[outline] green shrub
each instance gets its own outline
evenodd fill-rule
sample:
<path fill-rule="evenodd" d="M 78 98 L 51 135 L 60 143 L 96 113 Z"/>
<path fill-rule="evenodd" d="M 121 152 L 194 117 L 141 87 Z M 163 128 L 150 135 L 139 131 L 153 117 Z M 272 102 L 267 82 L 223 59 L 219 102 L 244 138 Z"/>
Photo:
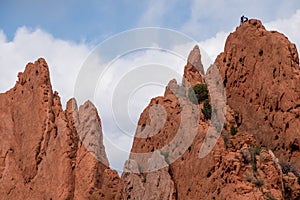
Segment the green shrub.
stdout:
<path fill-rule="evenodd" d="M 256 146 L 255 145 L 254 152 L 256 155 L 260 155 L 261 151 L 261 147 L 260 146 Z"/>
<path fill-rule="evenodd" d="M 188 92 L 188 96 L 189 100 L 195 104 L 198 104 L 207 99 L 208 99 L 208 90 L 206 84 L 197 84 L 193 86 L 194 87 L 189 88 Z"/>
<path fill-rule="evenodd" d="M 298 177 L 298 183 L 300 186 L 300 177 Z"/>
<path fill-rule="evenodd" d="M 264 183 L 263 179 L 258 179 L 253 182 L 257 187 L 259 187 L 263 186 Z"/>
<path fill-rule="evenodd" d="M 208 99 L 207 98 L 204 102 L 203 108 L 202 111 L 203 115 L 204 113 L 204 118 L 207 120 L 211 118 L 212 110 L 212 108 L 210 104 Z"/>
<path fill-rule="evenodd" d="M 230 129 L 231 136 L 232 134 L 233 136 L 236 135 L 237 131 L 237 129 L 232 125 Z"/>
<path fill-rule="evenodd" d="M 256 161 L 256 155 L 253 145 L 250 147 L 250 153 L 252 165 L 252 169 L 255 174 L 257 170 Z"/>
<path fill-rule="evenodd" d="M 257 171 L 256 160 L 255 156 L 254 159 L 252 161 L 252 169 L 255 174 Z"/>

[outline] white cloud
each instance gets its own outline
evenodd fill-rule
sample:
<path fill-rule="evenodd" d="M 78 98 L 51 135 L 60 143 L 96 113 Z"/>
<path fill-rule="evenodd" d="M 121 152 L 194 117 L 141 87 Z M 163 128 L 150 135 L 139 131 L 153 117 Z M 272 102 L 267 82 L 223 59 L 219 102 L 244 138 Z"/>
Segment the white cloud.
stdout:
<path fill-rule="evenodd" d="M 93 101 L 99 110 L 103 125 L 104 136 L 106 144 L 105 148 L 112 167 L 122 170 L 124 162 L 127 160 L 131 149 L 133 138 L 139 117 L 141 113 L 153 97 L 164 95 L 165 87 L 171 79 L 176 78 L 178 82 L 181 82 L 183 67 L 187 61 L 180 56 L 158 49 L 141 49 L 118 57 L 114 62 L 110 64 L 105 73 L 98 81 Z"/>
<path fill-rule="evenodd" d="M 195 42 L 190 42 L 172 47 L 172 50 L 178 54 L 186 61 L 189 55 L 189 54 L 196 44 L 197 45 L 198 45 L 200 49 L 202 63 L 205 71 L 206 70 L 207 70 L 210 65 L 214 62 L 216 55 L 220 53 L 219 49 L 222 49 L 223 45 L 227 36 L 226 33 L 222 32 L 217 34 L 217 36 L 204 41 L 199 43 Z M 183 65 L 179 68 L 183 73 L 183 69 L 184 65 Z"/>
<path fill-rule="evenodd" d="M 300 9 L 298 9 L 293 15 L 288 18 L 282 19 L 278 19 L 264 24 L 267 30 L 276 30 L 282 33 L 288 37 L 290 41 L 296 44 L 297 48 L 299 48 L 300 46 L 300 38 L 298 34 L 300 31 Z M 226 40 L 229 34 L 228 32 L 220 31 L 215 36 L 200 42 L 199 43 L 201 47 L 205 50 L 213 62 L 221 52 L 223 52 Z"/>
<path fill-rule="evenodd" d="M 6 39 L 6 35 L 4 34 L 3 30 L 0 30 L 0 43 L 5 43 Z"/>
<path fill-rule="evenodd" d="M 300 4 L 298 0 L 294 0 L 286 1 L 282 0 L 276 1 L 276 3 L 272 0 L 267 0 L 263 1 L 259 0 L 247 1 L 243 1 L 231 0 L 225 1 L 221 0 L 217 1 L 205 0 L 192 0 L 190 7 L 191 12 L 190 16 L 182 26 L 181 31 L 190 35 L 199 40 L 204 40 L 209 38 L 219 32 L 223 31 L 227 32 L 232 30 L 234 26 L 238 26 L 240 16 L 245 15 L 250 18 L 254 18 L 262 20 L 263 22 L 268 21 L 275 21 L 279 18 L 287 18 L 298 9 L 300 8 Z"/>
<path fill-rule="evenodd" d="M 63 104 L 70 98 L 73 96 L 74 83 L 81 65 L 89 53 L 91 48 L 87 45 L 83 44 L 79 44 L 55 38 L 48 33 L 40 29 L 32 30 L 25 27 L 20 27 L 16 32 L 14 39 L 11 41 L 7 41 L 5 35 L 1 29 L 0 34 L 0 64 L 1 68 L 0 79 L 0 92 L 4 92 L 12 87 L 17 79 L 17 72 L 24 71 L 25 65 L 29 62 L 33 62 L 40 57 L 44 57 L 49 65 L 53 89 L 59 91 Z"/>
<path fill-rule="evenodd" d="M 300 29 L 300 9 L 298 9 L 295 14 L 293 14 L 290 18 L 284 19 L 279 19 L 265 24 L 265 27 L 270 30 L 276 30 L 280 32 L 281 32 L 288 37 L 290 41 L 296 44 L 297 48 L 300 48 L 300 39 L 299 35 Z"/>
<path fill-rule="evenodd" d="M 225 44 L 226 39 L 228 35 L 228 33 L 226 33 L 222 31 L 222 32 L 217 33 L 215 37 L 210 38 L 204 41 L 200 42 L 200 46 L 206 51 L 210 59 L 214 62 L 217 56 L 223 51 Z M 206 65 L 205 68 L 206 71 L 209 66 L 207 65 Z"/>

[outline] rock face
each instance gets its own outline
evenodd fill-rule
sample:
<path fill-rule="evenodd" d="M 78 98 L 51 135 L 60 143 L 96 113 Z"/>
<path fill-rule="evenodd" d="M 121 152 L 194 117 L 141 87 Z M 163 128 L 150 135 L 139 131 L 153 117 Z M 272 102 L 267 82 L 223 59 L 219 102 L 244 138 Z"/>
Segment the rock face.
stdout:
<path fill-rule="evenodd" d="M 50 81 L 48 67 L 44 59 L 40 59 L 34 63 L 29 63 L 26 67 L 24 73 L 19 73 L 19 79 L 14 87 L 6 93 L 0 95 L 0 135 L 2 138 L 0 148 L 0 189 L 1 199 L 90 199 L 94 198 L 101 199 L 113 199 L 117 194 L 117 189 L 119 186 L 119 179 L 116 171 L 113 171 L 108 168 L 108 163 L 102 141 L 101 123 L 95 107 L 90 102 L 86 102 L 78 111 L 75 100 L 69 100 L 66 111 L 63 111 L 57 92 L 53 93 Z"/>
<path fill-rule="evenodd" d="M 204 76 L 204 70 L 203 65 L 201 61 L 201 57 L 200 50 L 198 45 L 196 45 L 190 53 L 188 57 L 188 61 L 184 69 L 184 73 L 182 83 L 183 86 L 187 86 L 189 87 L 198 83 L 204 83 L 203 74 Z"/>
<path fill-rule="evenodd" d="M 0 96 L 0 184 L 0 199 L 144 199 L 204 199 L 229 199 L 233 200 L 264 199 L 300 199 L 300 146 L 299 122 L 300 116 L 300 71 L 298 54 L 295 45 L 289 42 L 285 36 L 275 31 L 267 31 L 259 21 L 251 19 L 240 26 L 228 37 L 224 51 L 217 58 L 214 64 L 204 73 L 199 47 L 195 46 L 191 52 L 184 70 L 183 80 L 181 85 L 174 80 L 170 81 L 163 96 L 154 98 L 141 114 L 129 158 L 125 164 L 123 175 L 119 178 L 117 172 L 110 169 L 103 142 L 101 121 L 94 105 L 89 100 L 78 108 L 75 98 L 67 102 L 66 110 L 63 111 L 58 93 L 52 91 L 48 67 L 44 59 L 28 64 L 24 72 L 18 75 L 19 79 L 13 88 Z M 199 83 L 208 85 L 209 91 L 208 100 L 212 106 L 211 118 L 207 120 L 202 111 L 207 104 L 203 102 L 196 104 L 191 102 L 188 93 L 189 88 Z"/>
<path fill-rule="evenodd" d="M 238 127 L 238 131 L 246 131 L 254 136 L 261 145 L 270 148 L 281 161 L 290 162 L 295 163 L 300 170 L 300 136 L 299 132 L 300 128 L 300 74 L 299 59 L 296 47 L 282 34 L 275 31 L 267 31 L 259 20 L 250 20 L 238 28 L 234 33 L 230 34 L 226 42 L 224 53 L 220 54 L 217 59 L 216 63 L 220 70 L 226 88 L 228 105 L 233 109 Z"/>
<path fill-rule="evenodd" d="M 200 52 L 197 46 L 192 50 L 184 70 L 182 86 L 178 85 L 174 80 L 169 83 L 164 96 L 152 99 L 149 105 L 141 115 L 131 152 L 130 158 L 126 163 L 122 177 L 123 185 L 122 195 L 123 199 L 296 199 L 300 198 L 297 180 L 299 160 L 299 100 L 300 96 L 299 89 L 300 82 L 298 56 L 295 45 L 291 44 L 285 36 L 279 33 L 266 31 L 259 20 L 249 20 L 228 37 L 224 52 L 219 55 L 214 65 L 209 68 L 206 76 L 203 75 Z M 218 87 L 212 87 L 212 80 L 216 80 L 218 74 L 222 79 L 221 83 L 217 81 L 216 85 L 224 83 L 227 100 L 227 104 L 222 110 L 227 122 L 222 127 L 214 126 L 208 138 L 206 135 L 215 121 L 211 120 L 205 120 L 201 110 L 204 104 L 194 105 L 189 102 L 186 89 L 198 83 L 207 83 L 210 89 L 217 91 Z M 201 157 L 202 144 L 211 137 L 217 138 L 216 143 L 207 156 Z M 293 173 L 283 173 L 283 165 L 281 161 L 295 163 Z M 163 156 L 167 165 L 160 161 L 154 161 L 153 157 L 158 157 L 159 154 Z M 215 97 L 211 94 L 210 99 L 212 104 L 221 100 L 219 96 Z M 159 170 L 151 171 L 152 165 L 159 165 Z M 164 177 L 163 187 L 160 181 Z M 150 180 L 148 177 L 155 177 Z"/>

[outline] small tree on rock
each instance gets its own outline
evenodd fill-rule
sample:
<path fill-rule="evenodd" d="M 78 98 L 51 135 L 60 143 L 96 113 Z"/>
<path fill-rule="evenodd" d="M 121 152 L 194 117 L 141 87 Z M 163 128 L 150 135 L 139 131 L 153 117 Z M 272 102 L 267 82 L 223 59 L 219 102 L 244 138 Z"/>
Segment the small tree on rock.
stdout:
<path fill-rule="evenodd" d="M 188 94 L 189 100 L 195 104 L 198 104 L 207 99 L 208 99 L 208 90 L 206 84 L 197 84 L 193 86 L 194 87 L 189 88 Z"/>
<path fill-rule="evenodd" d="M 203 108 L 202 111 L 203 115 L 204 113 L 204 118 L 207 120 L 211 118 L 212 110 L 212 108 L 210 104 L 208 99 L 207 98 L 204 102 Z"/>

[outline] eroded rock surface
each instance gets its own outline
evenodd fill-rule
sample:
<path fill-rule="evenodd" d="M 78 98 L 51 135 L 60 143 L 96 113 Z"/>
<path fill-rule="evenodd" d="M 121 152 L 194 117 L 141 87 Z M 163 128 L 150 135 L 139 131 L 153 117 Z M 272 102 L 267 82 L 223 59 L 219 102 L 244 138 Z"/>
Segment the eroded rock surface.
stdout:
<path fill-rule="evenodd" d="M 275 31 L 267 31 L 259 20 L 251 19 L 240 26 L 228 37 L 224 50 L 217 58 L 214 65 L 210 67 L 205 76 L 201 59 L 201 54 L 198 45 L 192 50 L 185 67 L 182 84 L 178 84 L 175 79 L 170 81 L 163 96 L 154 98 L 141 114 L 129 158 L 125 164 L 123 175 L 119 178 L 117 172 L 110 169 L 104 146 L 101 121 L 94 105 L 89 101 L 78 107 L 75 99 L 70 99 L 63 111 L 58 93 L 52 91 L 47 63 L 42 59 L 27 65 L 24 73 L 19 73 L 16 85 L 10 90 L 0 95 L 0 194 L 1 199 L 158 199 L 222 199 L 238 200 L 247 199 L 300 199 L 299 163 L 300 155 L 299 145 L 300 137 L 299 131 L 300 107 L 300 71 L 298 54 L 295 45 L 289 42 L 285 36 Z M 188 89 L 198 83 L 207 84 L 209 89 L 208 99 L 213 107 L 211 119 L 205 119 L 203 112 L 204 102 L 195 105 L 189 100 Z"/>
<path fill-rule="evenodd" d="M 271 149 L 280 160 L 287 162 L 293 162 L 300 168 L 300 147 L 299 149 L 300 136 L 299 132 L 300 128 L 300 74 L 299 59 L 296 46 L 289 41 L 284 35 L 275 31 L 267 31 L 259 20 L 250 20 L 238 28 L 234 33 L 230 34 L 226 42 L 224 53 L 220 54 L 216 61 L 222 75 L 226 89 L 228 105 L 233 109 L 238 127 L 239 131 L 246 131 L 253 135 L 261 145 L 266 146 Z"/>
<path fill-rule="evenodd" d="M 0 95 L 0 135 L 2 139 L 0 147 L 0 193 L 1 199 L 111 199 L 118 194 L 119 180 L 117 172 L 109 169 L 108 162 L 102 141 L 102 136 L 101 123 L 95 107 L 90 102 L 86 102 L 78 111 L 75 100 L 70 100 L 67 107 L 66 112 L 62 110 L 60 99 L 57 92 L 53 93 L 50 81 L 48 66 L 44 59 L 40 59 L 34 63 L 29 63 L 23 73 L 19 73 L 19 79 L 14 87 L 6 93 Z"/>
<path fill-rule="evenodd" d="M 206 77 L 198 68 L 193 67 L 191 60 L 200 61 L 201 57 L 196 46 L 192 51 L 184 71 L 183 86 L 178 85 L 173 79 L 169 84 L 164 96 L 152 99 L 149 105 L 141 115 L 129 162 L 135 164 L 126 166 L 122 177 L 123 185 L 123 199 L 149 199 L 153 198 L 148 191 L 159 191 L 160 199 L 299 199 L 299 184 L 296 176 L 292 173 L 283 175 L 280 159 L 299 164 L 298 130 L 299 108 L 299 64 L 297 51 L 294 45 L 290 43 L 286 37 L 280 33 L 266 31 L 259 20 L 249 20 L 228 37 L 224 52 L 219 55 L 214 65 L 208 69 Z M 225 92 L 210 98 L 211 103 L 215 105 L 221 112 L 225 116 L 226 122 L 222 127 L 215 126 L 211 129 L 210 125 L 216 124 L 215 119 L 205 120 L 201 111 L 203 103 L 197 105 L 189 104 L 188 96 L 186 90 L 178 95 L 177 91 L 181 91 L 181 87 L 186 89 L 198 83 L 207 83 L 213 91 L 221 92 L 218 86 L 224 84 Z M 145 177 L 159 173 L 164 177 L 167 168 L 169 175 L 166 179 L 174 185 L 173 196 L 164 196 L 165 190 L 159 187 L 155 181 L 146 184 Z M 151 155 L 158 153 L 164 156 L 168 165 L 161 164 L 161 168 L 166 170 L 152 172 L 149 168 L 151 161 Z M 215 145 L 206 157 L 199 156 L 203 143 L 208 141 L 210 137 L 218 138 Z M 192 135 L 193 139 L 181 147 L 181 142 Z M 227 104 L 221 104 L 223 94 L 227 96 Z M 188 118 L 189 124 L 182 123 L 182 120 Z M 223 79 L 220 83 L 215 79 L 219 76 Z M 232 127 L 236 128 L 238 133 L 232 133 Z M 181 140 L 173 139 L 182 134 Z M 176 145 L 172 145 L 174 141 L 180 141 Z M 179 152 L 180 156 L 175 156 L 175 152 Z M 139 154 L 144 154 L 143 158 L 139 158 Z M 210 130 L 209 138 L 205 136 Z M 136 192 L 137 187 L 142 193 Z M 202 66 L 199 62 L 196 66 Z M 214 70 L 220 70 L 219 74 Z M 212 85 L 214 79 L 216 85 Z M 191 134 L 195 128 L 195 134 Z M 222 109 L 218 105 L 223 105 Z"/>

